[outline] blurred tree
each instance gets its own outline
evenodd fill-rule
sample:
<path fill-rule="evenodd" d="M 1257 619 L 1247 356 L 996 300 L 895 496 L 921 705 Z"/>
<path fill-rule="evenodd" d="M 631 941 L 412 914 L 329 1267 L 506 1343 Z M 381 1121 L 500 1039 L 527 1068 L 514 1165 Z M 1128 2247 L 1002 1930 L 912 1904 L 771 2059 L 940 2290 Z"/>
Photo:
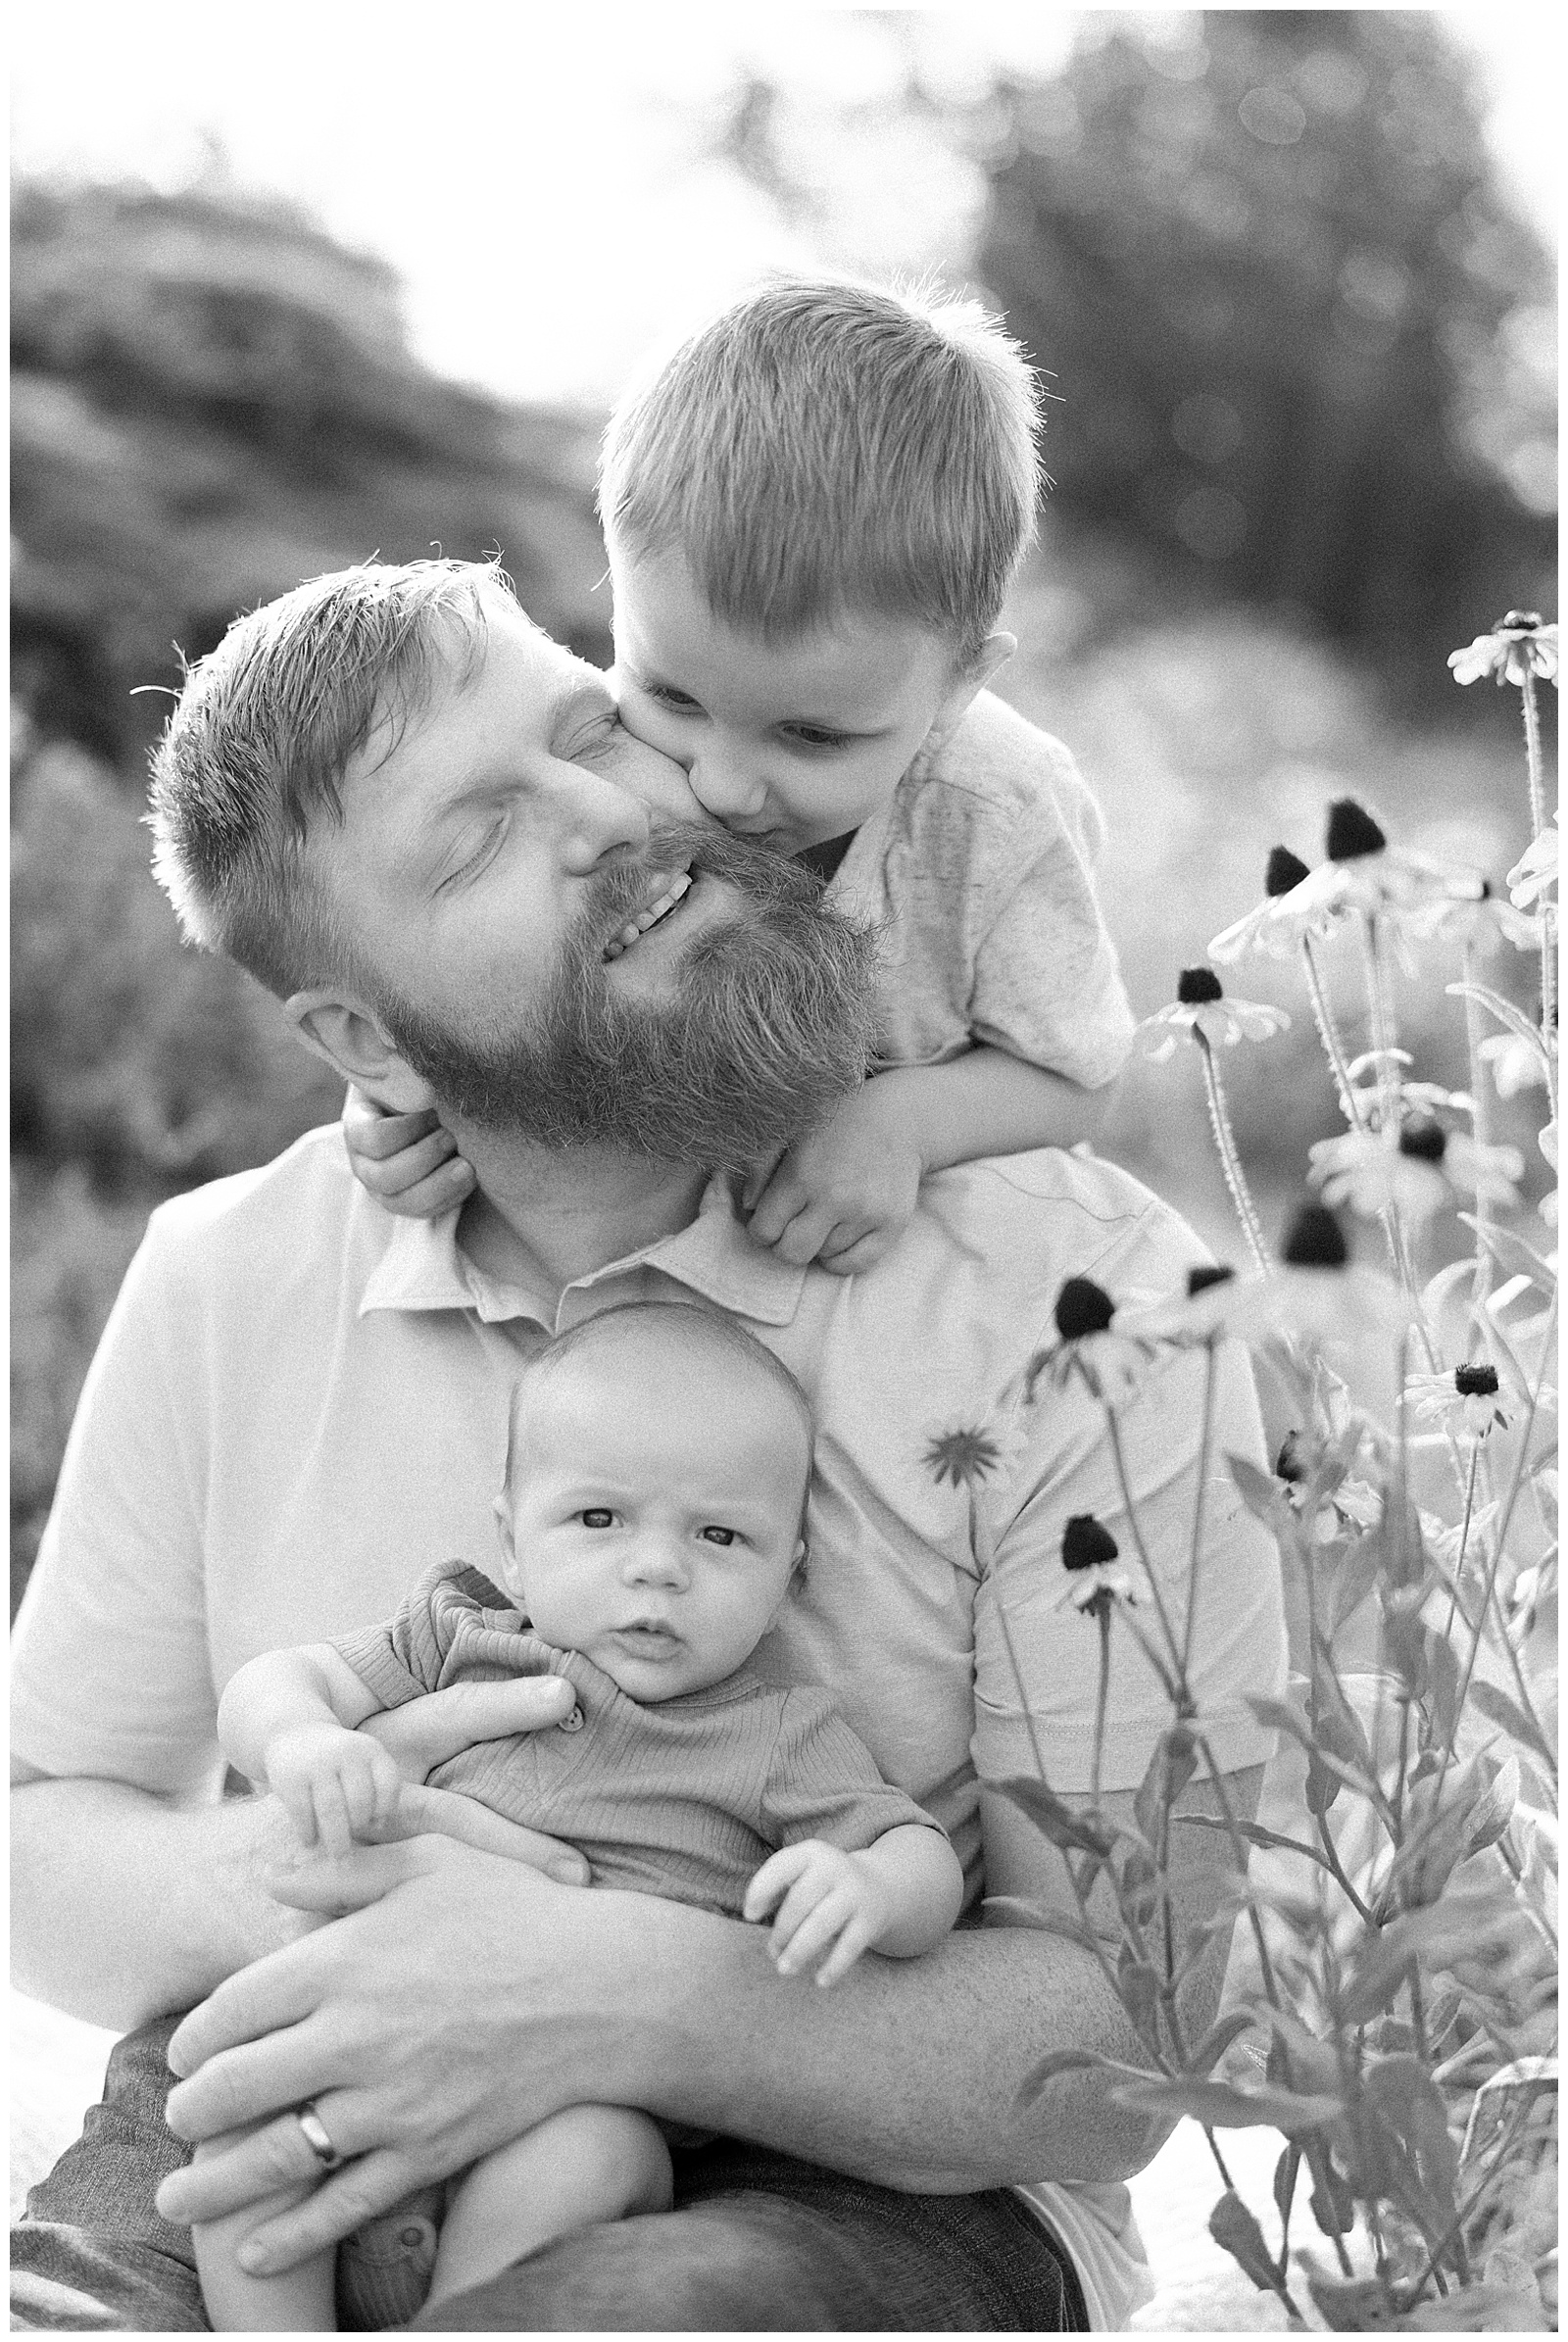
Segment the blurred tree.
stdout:
<path fill-rule="evenodd" d="M 1051 458 L 1060 514 L 1116 536 L 1142 538 L 1224 595 L 1299 610 L 1384 658 L 1446 650 L 1496 611 L 1550 589 L 1553 524 L 1497 472 L 1500 457 L 1539 505 L 1545 491 L 1536 326 L 1552 294 L 1547 258 L 1499 194 L 1470 75 L 1432 11 L 1218 11 L 1089 20 L 1063 74 L 1050 81 L 1003 80 L 979 114 L 992 194 L 977 264 L 1063 403 L 1051 409 Z M 1508 397 L 1534 406 L 1511 419 L 1497 410 Z"/>
<path fill-rule="evenodd" d="M 589 656 L 609 659 L 608 612 L 589 597 L 604 564 L 591 510 L 593 427 L 580 417 L 512 408 L 432 375 L 407 349 L 394 275 L 379 260 L 342 249 L 294 207 L 234 188 L 218 167 L 198 185 L 171 195 L 136 186 L 21 184 L 13 205 L 13 380 L 14 684 L 36 725 L 124 763 L 140 787 L 140 752 L 161 720 L 162 701 L 128 696 L 136 684 L 177 681 L 174 641 L 193 657 L 211 646 L 234 613 L 314 574 L 366 557 L 476 556 L 500 548 L 531 612 Z"/>

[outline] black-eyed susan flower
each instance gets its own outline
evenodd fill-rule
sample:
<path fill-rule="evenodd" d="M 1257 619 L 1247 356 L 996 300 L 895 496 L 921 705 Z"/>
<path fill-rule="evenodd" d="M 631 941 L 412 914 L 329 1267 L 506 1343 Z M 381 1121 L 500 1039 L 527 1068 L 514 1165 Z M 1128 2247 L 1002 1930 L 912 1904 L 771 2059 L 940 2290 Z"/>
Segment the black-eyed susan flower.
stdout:
<path fill-rule="evenodd" d="M 1152 1344 L 1126 1336 L 1117 1325 L 1117 1310 L 1109 1295 L 1091 1278 L 1073 1277 L 1065 1281 L 1057 1295 L 1054 1312 L 1057 1340 L 1031 1359 L 1025 1373 L 1025 1398 L 1032 1400 L 1042 1376 L 1058 1391 L 1077 1382 L 1106 1407 L 1120 1406 L 1133 1397 L 1147 1373 L 1153 1353 Z"/>
<path fill-rule="evenodd" d="M 1365 1531 L 1379 1524 L 1383 1514 L 1383 1494 L 1372 1483 L 1348 1474 L 1313 1507 L 1309 1533 L 1312 1543 L 1328 1545 L 1352 1529 Z M 1296 1512 L 1305 1515 L 1309 1466 L 1298 1432 L 1294 1431 L 1286 1435 L 1275 1463 L 1275 1474 L 1283 1485 L 1287 1500 Z"/>
<path fill-rule="evenodd" d="M 1329 1205 L 1347 1204 L 1364 1216 L 1377 1216 L 1394 1207 L 1418 1225 L 1429 1220 L 1460 1192 L 1505 1207 L 1517 1202 L 1516 1184 L 1523 1174 L 1523 1157 L 1514 1147 L 1482 1145 L 1465 1133 L 1447 1131 L 1437 1121 L 1424 1117 L 1406 1122 L 1394 1146 L 1380 1132 L 1352 1131 L 1310 1147 L 1308 1178 Z"/>
<path fill-rule="evenodd" d="M 1490 1065 L 1494 1085 L 1499 1098 L 1511 1098 L 1529 1087 L 1548 1087 L 1548 1066 L 1545 1042 L 1533 1037 L 1529 1039 L 1511 1032 L 1490 1035 L 1479 1043 L 1477 1052 L 1482 1061 Z"/>
<path fill-rule="evenodd" d="M 1413 1403 L 1417 1418 L 1440 1422 L 1446 1431 L 1463 1431 L 1478 1439 L 1487 1438 L 1494 1428 L 1506 1429 L 1510 1418 L 1500 1403 L 1498 1373 L 1494 1365 L 1486 1361 L 1459 1364 L 1450 1374 L 1421 1374 L 1406 1379 L 1405 1398 Z"/>
<path fill-rule="evenodd" d="M 1547 903 L 1545 890 L 1555 887 L 1558 878 L 1560 826 L 1558 815 L 1554 813 L 1550 824 L 1543 829 L 1521 859 L 1505 875 L 1513 904 L 1522 910 L 1539 901 L 1544 913 L 1554 906 Z"/>
<path fill-rule="evenodd" d="M 1494 630 L 1479 636 L 1468 646 L 1449 654 L 1447 661 L 1457 683 L 1465 686 L 1490 674 L 1499 686 L 1508 681 L 1522 686 L 1531 675 L 1556 683 L 1558 672 L 1558 624 L 1544 624 L 1539 613 L 1509 610 Z"/>
<path fill-rule="evenodd" d="M 1224 1264 L 1195 1266 L 1187 1272 L 1184 1292 L 1137 1311 L 1125 1310 L 1118 1314 L 1117 1327 L 1124 1335 L 1148 1343 L 1170 1343 L 1187 1346 L 1209 1342 L 1232 1330 L 1232 1319 L 1246 1311 L 1250 1286 L 1238 1280 L 1234 1268 Z"/>
<path fill-rule="evenodd" d="M 1481 894 L 1476 898 L 1443 899 L 1413 908 L 1404 915 L 1404 931 L 1417 941 L 1438 940 L 1459 946 L 1468 952 L 1490 956 L 1506 944 L 1520 950 L 1539 950 L 1543 931 L 1541 918 L 1522 910 L 1493 888 L 1491 881 L 1483 877 Z"/>
<path fill-rule="evenodd" d="M 1298 919 L 1311 912 L 1332 921 L 1353 912 L 1398 923 L 1408 914 L 1428 911 L 1433 904 L 1481 900 L 1484 883 L 1481 873 L 1448 866 L 1390 846 L 1380 822 L 1356 801 L 1346 797 L 1330 804 L 1325 834 L 1325 861 L 1281 903 L 1281 911 Z"/>
<path fill-rule="evenodd" d="M 1000 1464 L 1002 1451 L 996 1439 L 981 1427 L 959 1427 L 936 1436 L 928 1443 L 921 1460 L 939 1485 L 948 1480 L 956 1488 L 970 1487 L 986 1479 Z"/>
<path fill-rule="evenodd" d="M 1061 1560 L 1069 1581 L 1066 1598 L 1073 1608 L 1104 1619 L 1117 1601 L 1133 1605 L 1139 1600 L 1131 1579 L 1118 1560 L 1119 1548 L 1108 1531 L 1093 1514 L 1071 1516 L 1065 1524 L 1061 1544 Z"/>
<path fill-rule="evenodd" d="M 1257 1334 L 1297 1336 L 1312 1343 L 1374 1337 L 1392 1343 L 1402 1338 L 1414 1315 L 1412 1303 L 1395 1283 L 1375 1270 L 1351 1263 L 1344 1234 L 1333 1211 L 1318 1202 L 1302 1204 L 1286 1235 L 1278 1273 L 1253 1287 L 1251 1305 L 1258 1317 Z"/>
<path fill-rule="evenodd" d="M 1274 957 L 1289 956 L 1307 934 L 1327 931 L 1335 919 L 1331 907 L 1296 904 L 1297 892 L 1311 873 L 1307 864 L 1282 845 L 1271 849 L 1266 864 L 1264 900 L 1251 910 L 1214 937 L 1206 947 L 1209 959 L 1226 966 L 1252 951 Z"/>
<path fill-rule="evenodd" d="M 1208 967 L 1199 966 L 1180 971 L 1176 1000 L 1140 1024 L 1138 1032 L 1145 1052 L 1154 1063 L 1166 1060 L 1182 1040 L 1200 1037 L 1210 1046 L 1237 1046 L 1243 1039 L 1265 1040 L 1290 1027 L 1288 1013 L 1274 1006 L 1226 997 L 1218 977 Z"/>

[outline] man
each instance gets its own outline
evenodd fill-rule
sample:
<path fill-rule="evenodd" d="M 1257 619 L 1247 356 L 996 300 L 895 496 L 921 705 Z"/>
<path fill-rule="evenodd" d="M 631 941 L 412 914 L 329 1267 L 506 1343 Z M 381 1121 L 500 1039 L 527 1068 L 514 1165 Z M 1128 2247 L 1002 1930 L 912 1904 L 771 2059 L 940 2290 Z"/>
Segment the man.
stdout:
<path fill-rule="evenodd" d="M 732 1310 L 798 1374 L 819 1424 L 808 1587 L 778 1630 L 778 1666 L 828 1687 L 885 1771 L 947 1826 L 977 1892 L 1071 1904 L 1059 1860 L 994 1784 L 1043 1755 L 1059 1791 L 1088 1787 L 1098 1663 L 1094 1627 L 1065 1598 L 1060 1534 L 1072 1513 L 1123 1525 L 1122 1469 L 1167 1598 L 1183 1605 L 1196 1485 L 1198 1388 L 1180 1365 L 1121 1417 L 1119 1465 L 1084 1391 L 1027 1393 L 1062 1280 L 1091 1273 L 1115 1292 L 1174 1286 L 1197 1249 L 1173 1215 L 1109 1167 L 1046 1152 L 939 1175 L 890 1257 L 854 1281 L 788 1264 L 746 1236 L 731 1178 L 854 1082 L 868 1043 L 869 949 L 791 868 L 691 825 L 682 773 L 620 731 L 605 682 L 531 628 L 492 570 L 436 562 L 321 579 L 240 622 L 186 685 L 154 776 L 159 868 L 191 933 L 269 982 L 309 1046 L 389 1109 L 439 1112 L 478 1178 L 460 1219 L 393 1223 L 352 1183 L 334 1133 L 157 1214 L 94 1364 L 17 1644 L 13 1842 L 23 1980 L 104 2024 L 196 2007 L 172 2037 L 170 2123 L 187 2142 L 243 2133 L 188 2171 L 156 2118 L 159 2031 L 122 2053 L 109 2112 L 38 2198 L 15 2244 L 26 2321 L 171 2329 L 203 2323 L 182 2223 L 327 2175 L 270 2233 L 278 2267 L 323 2246 L 568 2102 L 631 2103 L 721 2136 L 683 2161 L 675 2211 L 569 2239 L 441 2313 L 447 2328 L 1061 2328 L 1119 2321 L 1138 2285 L 1122 2180 L 1158 2143 L 1091 2074 L 1020 2088 L 1048 2051 L 1141 2052 L 1093 1957 L 1053 1933 L 973 1925 L 903 1968 L 870 1960 L 829 1995 L 780 1985 L 757 1930 L 650 1898 L 581 1889 L 582 1864 L 549 1840 L 509 1845 L 429 1806 L 426 1834 L 284 1871 L 270 1803 L 216 1803 L 215 1690 L 247 1656 L 386 1614 L 433 1555 L 484 1557 L 516 1360 L 597 1308 L 656 1294 Z M 1204 1565 L 1226 1591 L 1197 1608 L 1191 1675 L 1235 1802 L 1250 1810 L 1268 1744 L 1246 1704 L 1284 1671 L 1277 1571 L 1266 1539 L 1216 1485 L 1207 1493 Z M 1102 1780 L 1129 1807 L 1166 1710 L 1130 1644 L 1112 1668 Z M 445 1721 L 446 1742 L 555 1726 L 570 1694 L 523 1684 Z M 1214 1452 L 1259 1448 L 1245 1364 L 1219 1376 Z M 1202 1910 L 1226 1857 L 1198 1830 L 1171 1853 L 1179 1910 Z M 1220 1950 L 1185 1985 L 1190 2025 L 1213 2015 Z M 446 1750 L 381 1732 L 416 1779 Z"/>

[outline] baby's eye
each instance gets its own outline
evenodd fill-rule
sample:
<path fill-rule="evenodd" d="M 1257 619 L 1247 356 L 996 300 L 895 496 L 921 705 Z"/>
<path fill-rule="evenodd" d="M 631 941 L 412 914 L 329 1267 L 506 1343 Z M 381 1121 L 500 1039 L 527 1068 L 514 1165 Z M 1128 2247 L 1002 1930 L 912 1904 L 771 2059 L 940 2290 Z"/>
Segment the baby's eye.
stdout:
<path fill-rule="evenodd" d="M 674 687 L 655 683 L 646 686 L 648 695 L 662 705 L 681 711 L 697 710 L 700 705 L 695 698 Z"/>
<path fill-rule="evenodd" d="M 613 1513 L 610 1508 L 600 1507 L 583 1508 L 578 1517 L 584 1527 L 599 1530 L 611 1527 L 613 1521 Z"/>
<path fill-rule="evenodd" d="M 719 1525 L 706 1525 L 700 1534 L 704 1539 L 725 1547 L 732 1545 L 736 1539 L 736 1534 L 732 1529 Z"/>

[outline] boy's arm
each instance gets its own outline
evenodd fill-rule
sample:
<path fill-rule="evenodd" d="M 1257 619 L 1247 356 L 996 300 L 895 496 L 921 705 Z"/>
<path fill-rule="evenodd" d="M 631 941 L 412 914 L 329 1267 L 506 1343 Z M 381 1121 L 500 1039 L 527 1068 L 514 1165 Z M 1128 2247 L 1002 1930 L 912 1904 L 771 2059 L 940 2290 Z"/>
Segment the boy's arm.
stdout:
<path fill-rule="evenodd" d="M 342 1852 L 358 1837 L 386 1830 L 398 1813 L 403 1781 L 396 1762 L 372 1737 L 354 1729 L 377 1710 L 377 1699 L 331 1645 L 318 1644 L 265 1653 L 237 1672 L 221 1695 L 218 1718 L 219 1738 L 232 1764 L 282 1801 L 303 1843 Z"/>
<path fill-rule="evenodd" d="M 979 1157 L 1071 1145 L 1097 1135 L 1108 1105 L 1110 1088 L 1089 1092 L 1070 1079 L 983 1044 L 941 1065 L 893 1068 L 870 1079 L 814 1131 L 791 1146 L 748 1194 L 751 1234 L 796 1265 L 817 1258 L 823 1268 L 845 1275 L 862 1272 L 887 1250 L 914 1210 L 920 1180 L 926 1173 Z"/>
<path fill-rule="evenodd" d="M 267 1652 L 241 1668 L 229 1682 L 220 1698 L 218 1716 L 219 1737 L 229 1762 L 255 1783 L 268 1782 L 268 1748 L 285 1732 L 320 1725 L 354 1730 L 381 1704 L 330 1645 L 320 1644 Z"/>
<path fill-rule="evenodd" d="M 906 1958 L 923 1954 L 951 1930 L 962 1906 L 963 1870 L 944 1832 L 921 1825 L 909 1823 L 888 1830 L 858 1858 L 880 1882 L 890 1902 L 887 1920 L 868 1947 L 888 1956 Z"/>
<path fill-rule="evenodd" d="M 745 1901 L 744 1918 L 759 1922 L 777 1906 L 767 1947 L 782 1976 L 815 1967 L 818 1985 L 834 1984 L 867 1949 L 905 1959 L 926 1952 L 952 1928 L 962 1903 L 963 1872 L 944 1832 L 919 1823 L 896 1825 L 863 1849 L 848 1850 L 819 1839 L 803 1839 L 777 1851 L 753 1877 Z"/>

